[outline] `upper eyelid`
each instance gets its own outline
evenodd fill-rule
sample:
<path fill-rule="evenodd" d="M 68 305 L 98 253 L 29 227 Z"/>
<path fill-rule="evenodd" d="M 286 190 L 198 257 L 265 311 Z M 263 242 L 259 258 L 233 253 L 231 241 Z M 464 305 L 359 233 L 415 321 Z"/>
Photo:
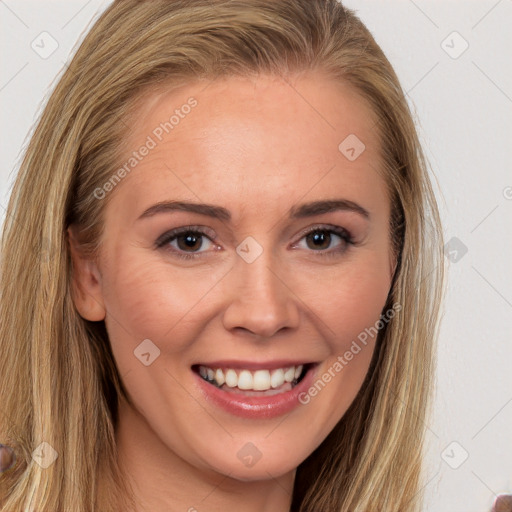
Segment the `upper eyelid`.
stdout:
<path fill-rule="evenodd" d="M 352 239 L 352 232 L 346 228 L 342 226 L 336 226 L 331 224 L 322 223 L 307 227 L 301 230 L 297 236 L 300 236 L 301 238 L 311 232 L 324 230 L 329 231 L 330 230 L 336 232 L 337 230 L 341 230 L 345 232 Z"/>
<path fill-rule="evenodd" d="M 162 243 L 167 243 L 171 239 L 175 238 L 180 235 L 191 232 L 198 232 L 207 237 L 213 242 L 217 238 L 215 235 L 211 236 L 209 234 L 214 232 L 205 226 L 189 225 L 191 226 L 184 226 L 171 229 L 165 232 L 156 239 L 155 245 L 158 246 Z"/>

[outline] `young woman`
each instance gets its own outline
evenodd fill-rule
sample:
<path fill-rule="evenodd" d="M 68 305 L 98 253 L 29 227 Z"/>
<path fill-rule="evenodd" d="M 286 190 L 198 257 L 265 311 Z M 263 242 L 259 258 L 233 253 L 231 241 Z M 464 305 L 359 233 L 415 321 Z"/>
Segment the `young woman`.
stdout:
<path fill-rule="evenodd" d="M 0 479 L 0 511 L 133 511 L 360 512 L 421 510 L 422 442 L 429 405 L 443 272 L 442 239 L 437 207 L 410 111 L 394 70 L 366 28 L 353 13 L 334 0 L 181 0 L 115 1 L 93 26 L 52 94 L 26 152 L 9 204 L 2 238 L 0 334 L 0 439 L 6 454 Z"/>

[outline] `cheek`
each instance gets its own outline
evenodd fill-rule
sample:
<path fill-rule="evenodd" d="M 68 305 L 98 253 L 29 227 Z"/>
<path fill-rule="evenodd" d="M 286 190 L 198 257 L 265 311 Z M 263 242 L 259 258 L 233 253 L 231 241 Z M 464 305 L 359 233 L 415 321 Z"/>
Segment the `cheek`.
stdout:
<path fill-rule="evenodd" d="M 331 353 L 338 354 L 348 349 L 353 341 L 367 328 L 374 325 L 379 319 L 387 300 L 391 282 L 387 265 L 387 260 L 375 253 L 369 253 L 356 258 L 337 268 L 333 267 L 332 271 L 319 274 L 314 279 L 308 278 L 302 278 L 299 282 L 299 287 L 294 290 L 314 312 L 319 321 L 318 324 L 324 324 L 322 330 L 331 347 Z"/>
<path fill-rule="evenodd" d="M 137 251 L 126 251 L 125 255 L 118 253 L 115 267 L 111 268 L 103 281 L 103 295 L 107 311 L 106 322 L 114 351 L 118 347 L 129 353 L 145 339 L 150 339 L 158 346 L 162 347 L 165 342 L 165 352 L 179 352 L 187 347 L 197 325 L 197 316 L 205 313 L 201 302 L 216 283 L 221 279 L 222 275 L 201 267 L 186 269 L 156 261 Z M 181 336 L 186 331 L 190 336 Z"/>
<path fill-rule="evenodd" d="M 343 288 L 328 306 L 328 313 L 334 325 L 334 330 L 340 334 L 340 338 L 343 342 L 341 348 L 352 340 L 356 339 L 363 330 L 378 321 L 386 302 L 389 291 L 390 282 L 386 275 L 381 272 L 369 269 L 361 272 L 353 272 L 347 279 Z"/>
<path fill-rule="evenodd" d="M 306 437 L 310 436 L 320 443 L 342 418 L 359 392 L 369 368 L 378 334 L 383 325 L 380 321 L 389 291 L 390 281 L 386 272 L 377 264 L 368 266 L 364 265 L 351 267 L 350 272 L 340 272 L 330 280 L 336 283 L 321 302 L 318 298 L 316 310 L 322 324 L 327 325 L 325 341 L 329 346 L 329 353 L 320 366 L 314 380 L 309 388 L 300 398 L 301 402 L 310 408 L 311 417 L 320 417 L 323 421 L 305 426 L 304 433 Z"/>

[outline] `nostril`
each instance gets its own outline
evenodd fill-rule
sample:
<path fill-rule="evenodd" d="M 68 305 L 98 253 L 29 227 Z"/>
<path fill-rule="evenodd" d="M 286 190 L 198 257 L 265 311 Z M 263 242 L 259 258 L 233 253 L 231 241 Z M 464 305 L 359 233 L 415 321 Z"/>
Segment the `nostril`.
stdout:
<path fill-rule="evenodd" d="M 501 494 L 497 496 L 492 512 L 512 512 L 512 494 Z"/>

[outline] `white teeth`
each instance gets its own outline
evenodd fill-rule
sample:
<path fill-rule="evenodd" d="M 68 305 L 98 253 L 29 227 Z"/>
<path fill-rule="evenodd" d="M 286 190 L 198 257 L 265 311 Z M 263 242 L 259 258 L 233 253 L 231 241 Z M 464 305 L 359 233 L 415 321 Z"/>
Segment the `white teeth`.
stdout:
<path fill-rule="evenodd" d="M 219 386 L 223 385 L 225 382 L 225 378 L 224 373 L 221 369 L 217 369 L 215 373 L 215 380 Z"/>
<path fill-rule="evenodd" d="M 235 371 L 231 369 L 227 370 L 227 371 L 225 375 L 225 382 L 228 387 L 236 387 L 238 383 L 238 379 L 237 375 Z"/>
<path fill-rule="evenodd" d="M 299 378 L 303 370 L 303 365 L 295 366 L 270 370 L 257 370 L 253 372 L 248 370 L 240 370 L 228 369 L 225 371 L 220 368 L 215 369 L 204 366 L 199 366 L 199 373 L 203 379 L 210 381 L 220 387 L 225 384 L 230 388 L 238 387 L 241 390 L 265 391 L 278 388 L 282 386 L 286 383 L 291 383 Z"/>
<path fill-rule="evenodd" d="M 239 375 L 238 378 L 238 388 L 244 390 L 248 390 L 253 388 L 253 378 L 251 373 L 247 370 L 242 370 Z"/>
<path fill-rule="evenodd" d="M 270 372 L 267 370 L 259 370 L 253 373 L 253 389 L 262 391 L 270 389 L 271 385 Z"/>
<path fill-rule="evenodd" d="M 286 382 L 291 382 L 294 380 L 295 368 L 296 367 L 290 367 L 290 368 L 286 370 L 284 374 L 284 378 Z"/>
<path fill-rule="evenodd" d="M 281 386 L 285 382 L 284 375 L 284 371 L 281 369 L 276 369 L 278 370 L 274 370 L 271 374 L 271 385 L 274 389 Z"/>

